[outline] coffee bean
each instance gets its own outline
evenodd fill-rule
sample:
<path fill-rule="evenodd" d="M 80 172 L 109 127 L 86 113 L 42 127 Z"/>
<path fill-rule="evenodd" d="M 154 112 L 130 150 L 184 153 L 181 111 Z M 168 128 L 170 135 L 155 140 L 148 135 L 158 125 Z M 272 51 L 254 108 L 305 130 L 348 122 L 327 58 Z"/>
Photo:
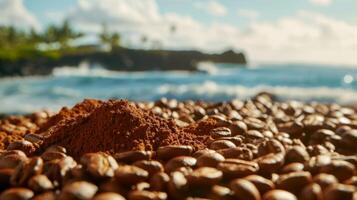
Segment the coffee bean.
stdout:
<path fill-rule="evenodd" d="M 43 168 L 44 175 L 45 175 L 52 181 L 54 181 L 59 184 L 62 184 L 62 182 L 64 178 L 70 170 L 76 166 L 77 164 L 73 159 L 73 158 L 68 156 L 66 157 L 61 159 L 57 159 L 46 162 Z"/>
<path fill-rule="evenodd" d="M 273 182 L 271 181 L 270 180 L 258 175 L 250 175 L 246 177 L 243 178 L 253 183 L 260 193 L 262 195 L 271 190 L 275 187 Z"/>
<path fill-rule="evenodd" d="M 64 186 L 60 194 L 58 199 L 61 200 L 87 200 L 92 199 L 98 189 L 97 186 L 91 183 L 84 181 L 78 181 L 70 183 L 69 183 Z"/>
<path fill-rule="evenodd" d="M 34 191 L 37 192 L 42 192 L 50 190 L 52 190 L 54 187 L 52 183 L 47 177 L 48 176 L 42 175 L 36 175 L 32 177 L 31 177 L 28 182 L 28 187 Z"/>
<path fill-rule="evenodd" d="M 348 130 L 343 132 L 341 135 L 341 146 L 345 148 L 348 148 L 355 149 L 357 142 L 357 129 L 351 129 L 353 130 Z"/>
<path fill-rule="evenodd" d="M 246 138 L 248 138 L 254 140 L 259 139 L 263 139 L 264 137 L 264 135 L 260 132 L 257 130 L 250 130 L 245 133 Z"/>
<path fill-rule="evenodd" d="M 353 186 L 357 187 L 357 176 L 354 176 L 344 181 L 344 184 L 351 185 L 355 185 Z"/>
<path fill-rule="evenodd" d="M 283 165 L 284 163 L 284 156 L 286 156 L 282 153 L 278 153 L 276 154 L 272 153 L 258 158 L 256 160 L 260 168 L 261 173 L 268 173 L 268 174 L 279 170 Z"/>
<path fill-rule="evenodd" d="M 214 187 L 213 185 L 209 194 L 208 193 L 208 198 L 214 200 L 233 200 L 234 198 L 233 193 L 230 189 L 230 188 L 219 185 L 214 185 Z"/>
<path fill-rule="evenodd" d="M 34 152 L 36 149 L 36 148 L 33 143 L 26 140 L 18 140 L 13 142 L 8 145 L 7 150 L 19 150 L 30 153 Z"/>
<path fill-rule="evenodd" d="M 309 172 L 305 172 L 303 171 L 301 172 L 294 172 L 287 174 L 281 175 L 277 181 L 276 184 L 276 188 L 286 190 L 295 194 L 298 195 L 300 192 L 304 187 L 305 186 L 311 182 L 311 175 Z"/>
<path fill-rule="evenodd" d="M 90 174 L 92 176 L 96 178 L 100 178 L 113 177 L 115 171 L 118 167 L 118 165 L 116 161 L 112 156 L 102 153 L 88 153 L 84 155 L 83 155 L 80 160 L 84 170 Z"/>
<path fill-rule="evenodd" d="M 131 187 L 133 191 L 134 190 L 149 190 L 150 188 L 150 184 L 147 182 L 140 182 L 136 184 Z"/>
<path fill-rule="evenodd" d="M 115 174 L 115 178 L 123 184 L 132 185 L 145 180 L 148 178 L 149 174 L 147 171 L 138 167 L 129 165 L 123 165 L 125 166 L 120 166 L 116 169 Z"/>
<path fill-rule="evenodd" d="M 197 158 L 197 166 L 200 167 L 216 167 L 220 161 L 221 162 L 225 160 L 225 159 L 221 154 L 216 152 L 211 152 L 213 153 L 206 153 L 202 155 Z"/>
<path fill-rule="evenodd" d="M 62 159 L 66 157 L 67 155 L 65 153 L 53 151 L 48 151 L 44 152 L 41 156 L 41 157 L 45 162 L 57 159 Z"/>
<path fill-rule="evenodd" d="M 240 199 L 251 200 L 260 200 L 260 198 L 261 198 L 258 190 L 255 186 L 255 185 L 251 183 L 251 182 L 244 179 L 235 179 L 230 183 L 230 187 L 234 194 L 234 196 Z"/>
<path fill-rule="evenodd" d="M 41 142 L 42 144 L 42 142 L 44 138 L 43 139 L 42 135 L 38 134 L 34 134 L 28 133 L 30 134 L 26 134 L 24 137 L 24 139 L 34 144 L 35 144 L 39 145 Z"/>
<path fill-rule="evenodd" d="M 280 171 L 282 174 L 291 173 L 289 172 L 294 172 L 303 171 L 304 167 L 304 164 L 296 162 L 295 162 L 288 164 L 283 167 Z"/>
<path fill-rule="evenodd" d="M 228 140 L 216 140 L 210 144 L 210 148 L 214 150 L 224 149 L 229 148 L 233 148 L 237 146 L 232 142 Z"/>
<path fill-rule="evenodd" d="M 214 153 L 217 151 L 210 149 L 201 149 L 203 150 L 199 150 L 193 153 L 192 156 L 193 157 L 197 158 L 205 154 Z"/>
<path fill-rule="evenodd" d="M 233 121 L 229 127 L 232 133 L 232 135 L 243 135 L 247 132 L 248 128 L 246 124 L 242 121 L 234 121 L 234 123 Z"/>
<path fill-rule="evenodd" d="M 24 188 L 18 188 L 14 187 L 6 190 L 1 193 L 0 198 L 2 200 L 29 200 L 34 196 L 34 192 L 28 189 Z"/>
<path fill-rule="evenodd" d="M 2 168 L 4 169 L 0 169 L 0 192 L 3 189 L 8 188 L 10 185 L 10 179 L 15 170 L 10 168 Z"/>
<path fill-rule="evenodd" d="M 128 200 L 166 200 L 167 198 L 167 194 L 163 192 L 156 192 L 141 190 L 143 191 L 136 190 L 132 190 L 134 191 L 129 192 L 128 196 Z"/>
<path fill-rule="evenodd" d="M 244 121 L 244 122 L 247 126 L 249 130 L 252 129 L 256 130 L 260 130 L 264 128 L 265 127 L 265 123 L 262 121 L 256 118 L 248 117 L 249 118 L 245 118 Z"/>
<path fill-rule="evenodd" d="M 53 192 L 44 192 L 46 193 L 42 193 L 37 195 L 33 198 L 31 199 L 34 200 L 56 200 L 56 198 L 57 198 L 55 193 Z"/>
<path fill-rule="evenodd" d="M 150 179 L 150 185 L 152 190 L 157 191 L 165 191 L 167 185 L 170 180 L 170 178 L 167 174 L 163 172 L 161 172 L 154 174 Z"/>
<path fill-rule="evenodd" d="M 19 164 L 22 162 L 26 161 L 28 159 L 25 153 L 19 150 L 10 150 L 12 151 L 7 151 L 0 156 L 0 169 L 3 168 L 14 168 Z"/>
<path fill-rule="evenodd" d="M 164 170 L 164 169 L 161 163 L 157 161 L 153 160 L 144 160 L 140 161 L 136 161 L 133 165 L 141 168 L 145 170 L 149 173 L 149 177 L 150 176 L 154 174 L 159 172 L 163 172 Z"/>
<path fill-rule="evenodd" d="M 343 160 L 333 160 L 329 165 L 322 167 L 320 171 L 323 173 L 326 173 L 334 175 L 341 183 L 347 179 L 348 179 L 354 175 L 356 170 L 355 166 L 348 162 Z"/>
<path fill-rule="evenodd" d="M 210 167 L 202 167 L 194 170 L 192 173 L 188 174 L 186 178 L 187 178 L 189 184 L 192 186 L 192 185 L 197 186 L 210 186 L 216 184 L 218 184 L 221 179 L 222 179 L 223 173 L 220 171 L 214 168 Z"/>
<path fill-rule="evenodd" d="M 62 153 L 66 154 L 67 152 L 66 148 L 65 148 L 61 146 L 55 145 L 53 145 L 49 147 L 44 151 L 47 152 L 55 152 Z"/>
<path fill-rule="evenodd" d="M 339 184 L 336 184 L 328 186 L 324 192 L 324 200 L 352 200 L 354 193 L 355 192 L 357 191 L 356 187 L 349 185 Z"/>
<path fill-rule="evenodd" d="M 125 198 L 119 194 L 111 192 L 103 192 L 105 193 L 101 193 L 95 196 L 92 200 L 125 200 Z"/>
<path fill-rule="evenodd" d="M 331 157 L 326 155 L 320 155 L 318 156 L 313 157 L 306 163 L 305 164 L 305 170 L 311 172 L 313 174 L 315 174 L 319 172 L 322 167 L 324 167 L 328 166 L 331 162 Z"/>
<path fill-rule="evenodd" d="M 43 167 L 43 160 L 39 157 L 34 157 L 32 158 L 19 164 L 16 168 L 14 173 L 11 177 L 10 181 L 12 185 L 17 186 L 21 186 L 27 183 L 28 179 L 33 176 L 42 173 Z"/>
<path fill-rule="evenodd" d="M 263 195 L 263 200 L 297 200 L 296 196 L 293 194 L 287 191 L 283 190 L 272 190 Z"/>
<path fill-rule="evenodd" d="M 304 147 L 299 146 L 295 146 L 293 147 L 287 151 L 286 156 L 285 158 L 287 163 L 295 162 L 299 162 L 302 163 L 309 160 L 310 157 L 308 153 Z"/>
<path fill-rule="evenodd" d="M 318 184 L 314 183 L 313 183 L 306 186 L 305 186 L 300 195 L 300 198 L 298 199 L 309 200 L 322 200 L 323 197 L 321 188 Z"/>
<path fill-rule="evenodd" d="M 247 148 L 243 147 L 237 147 L 233 148 L 227 148 L 218 150 L 216 151 L 224 156 L 224 158 L 236 158 L 244 160 L 252 160 L 253 158 L 253 154 L 251 150 Z"/>
<path fill-rule="evenodd" d="M 182 172 L 175 171 L 170 174 L 170 180 L 167 186 L 170 197 L 170 199 L 183 199 L 188 196 L 187 180 Z"/>
<path fill-rule="evenodd" d="M 178 156 L 188 156 L 192 154 L 193 150 L 192 146 L 184 145 L 171 145 L 167 146 L 159 147 L 157 150 L 157 157 L 161 159 L 165 160 Z"/>
<path fill-rule="evenodd" d="M 209 134 L 210 134 L 210 136 L 216 139 L 216 138 L 227 137 L 231 136 L 231 130 L 229 128 L 225 127 L 217 127 L 219 128 L 215 128 L 211 130 Z"/>
<path fill-rule="evenodd" d="M 285 148 L 282 144 L 282 143 L 275 139 L 270 139 L 270 140 L 263 142 L 258 146 L 258 155 L 261 156 L 271 153 L 283 153 L 285 156 Z"/>
<path fill-rule="evenodd" d="M 173 158 L 168 161 L 165 166 L 165 171 L 167 172 L 171 172 L 181 167 L 194 167 L 196 164 L 197 160 L 195 158 L 188 156 L 179 156 L 174 158 Z"/>
<path fill-rule="evenodd" d="M 101 192 L 108 193 L 106 192 L 113 193 L 117 193 L 124 196 L 128 193 L 129 188 L 121 184 L 122 183 L 118 180 L 112 179 L 109 180 L 104 181 L 99 185 L 100 191 Z"/>
<path fill-rule="evenodd" d="M 115 154 L 114 156 L 115 160 L 119 163 L 125 163 L 130 164 L 136 161 L 141 160 L 147 160 L 151 159 L 152 155 L 152 152 L 150 151 L 141 151 L 137 150 L 139 151 L 129 151 Z"/>
<path fill-rule="evenodd" d="M 320 185 L 321 188 L 324 189 L 327 187 L 336 183 L 338 183 L 338 181 L 336 177 L 332 175 L 323 173 L 321 173 L 313 177 L 313 182 L 314 182 Z"/>
<path fill-rule="evenodd" d="M 233 136 L 229 137 L 221 137 L 218 139 L 223 140 L 227 140 L 232 142 L 237 146 L 239 146 L 243 144 L 243 136 Z"/>
<path fill-rule="evenodd" d="M 256 173 L 259 169 L 259 165 L 254 162 L 246 161 L 238 159 L 226 159 L 226 160 L 218 164 L 217 169 L 223 172 L 224 177 L 228 179 L 239 178 L 250 175 Z"/>

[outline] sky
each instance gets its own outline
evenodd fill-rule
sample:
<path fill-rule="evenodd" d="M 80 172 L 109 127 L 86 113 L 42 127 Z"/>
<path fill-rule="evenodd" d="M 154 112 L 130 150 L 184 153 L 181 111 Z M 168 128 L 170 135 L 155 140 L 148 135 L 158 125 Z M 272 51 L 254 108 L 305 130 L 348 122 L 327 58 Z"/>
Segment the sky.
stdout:
<path fill-rule="evenodd" d="M 135 48 L 193 49 L 211 52 L 220 52 L 230 49 L 245 52 L 250 63 L 302 63 L 344 65 L 357 65 L 357 0 L 351 0 L 62 0 L 58 1 L 40 0 L 0 0 L 0 24 L 13 25 L 24 28 L 32 27 L 38 30 L 42 30 L 49 24 L 58 23 L 67 18 L 75 29 L 84 32 L 87 36 L 81 39 L 83 43 L 97 41 L 97 35 L 102 29 L 103 24 L 107 25 L 110 31 L 115 31 L 121 34 L 124 45 Z"/>

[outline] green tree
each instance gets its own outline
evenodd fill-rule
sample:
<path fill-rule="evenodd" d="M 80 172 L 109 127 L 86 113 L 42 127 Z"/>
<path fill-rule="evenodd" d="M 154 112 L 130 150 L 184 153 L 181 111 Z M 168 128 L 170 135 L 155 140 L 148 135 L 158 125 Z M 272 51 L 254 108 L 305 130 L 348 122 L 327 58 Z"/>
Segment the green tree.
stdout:
<path fill-rule="evenodd" d="M 107 25 L 104 23 L 102 26 L 102 31 L 103 32 L 99 33 L 99 37 L 101 41 L 101 43 L 105 45 L 109 45 L 111 49 L 113 49 L 119 47 L 120 47 L 120 42 L 121 38 L 119 33 L 115 32 L 113 33 L 109 32 Z"/>

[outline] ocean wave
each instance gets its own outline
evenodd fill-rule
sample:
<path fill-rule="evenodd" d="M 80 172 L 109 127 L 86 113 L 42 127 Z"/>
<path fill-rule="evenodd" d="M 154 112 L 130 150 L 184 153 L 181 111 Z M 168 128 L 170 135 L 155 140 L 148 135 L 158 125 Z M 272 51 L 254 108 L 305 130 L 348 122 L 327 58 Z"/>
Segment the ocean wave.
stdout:
<path fill-rule="evenodd" d="M 168 96 L 174 98 L 180 98 L 184 97 L 196 99 L 217 100 L 224 100 L 237 98 L 242 99 L 247 99 L 255 95 L 260 92 L 269 92 L 275 95 L 280 99 L 285 100 L 316 101 L 327 102 L 335 102 L 343 104 L 357 103 L 357 92 L 350 89 L 319 87 L 307 88 L 297 87 L 275 86 L 262 85 L 253 87 L 249 87 L 238 85 L 232 85 L 218 84 L 212 81 L 207 81 L 202 84 L 191 84 L 175 85 L 165 84 L 159 87 L 159 93 L 163 96 Z"/>

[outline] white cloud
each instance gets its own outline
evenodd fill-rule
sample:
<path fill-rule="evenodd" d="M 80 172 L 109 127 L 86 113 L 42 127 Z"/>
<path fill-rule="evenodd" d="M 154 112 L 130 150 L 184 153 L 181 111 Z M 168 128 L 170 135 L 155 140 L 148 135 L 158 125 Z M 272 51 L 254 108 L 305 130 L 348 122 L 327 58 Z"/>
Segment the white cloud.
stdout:
<path fill-rule="evenodd" d="M 244 17 L 248 19 L 252 19 L 250 20 L 258 18 L 260 15 L 260 13 L 259 12 L 255 10 L 243 9 L 239 9 L 237 12 L 238 16 Z"/>
<path fill-rule="evenodd" d="M 23 3 L 23 0 L 0 0 L 0 24 L 5 25 L 12 25 L 23 28 L 34 27 L 32 28 L 38 29 L 41 27 L 40 24 L 32 13 L 28 11 L 25 7 Z"/>
<path fill-rule="evenodd" d="M 302 11 L 295 14 L 272 21 L 253 21 L 245 28 L 239 28 L 230 24 L 218 23 L 205 24 L 198 21 L 189 16 L 183 16 L 175 13 L 161 14 L 155 0 L 141 0 L 139 4 L 129 0 L 80 0 L 78 4 L 72 11 L 69 16 L 75 26 L 85 31 L 96 32 L 100 31 L 102 22 L 106 22 L 111 30 L 119 31 L 122 35 L 125 43 L 135 47 L 152 47 L 153 41 L 159 41 L 162 47 L 168 49 L 185 49 L 189 48 L 212 51 L 221 51 L 228 48 L 242 49 L 247 52 L 250 61 L 257 62 L 301 62 L 335 64 L 357 64 L 355 56 L 357 49 L 357 24 L 352 24 L 316 13 Z M 141 38 L 145 35 L 151 41 L 143 44 Z"/>
<path fill-rule="evenodd" d="M 331 4 L 332 2 L 332 0 L 310 0 L 310 2 L 316 5 L 326 6 Z"/>
<path fill-rule="evenodd" d="M 212 15 L 215 16 L 223 16 L 227 14 L 227 10 L 225 6 L 218 2 L 214 0 L 211 0 L 207 1 L 197 2 L 195 5 L 196 8 L 206 11 L 207 13 Z"/>

